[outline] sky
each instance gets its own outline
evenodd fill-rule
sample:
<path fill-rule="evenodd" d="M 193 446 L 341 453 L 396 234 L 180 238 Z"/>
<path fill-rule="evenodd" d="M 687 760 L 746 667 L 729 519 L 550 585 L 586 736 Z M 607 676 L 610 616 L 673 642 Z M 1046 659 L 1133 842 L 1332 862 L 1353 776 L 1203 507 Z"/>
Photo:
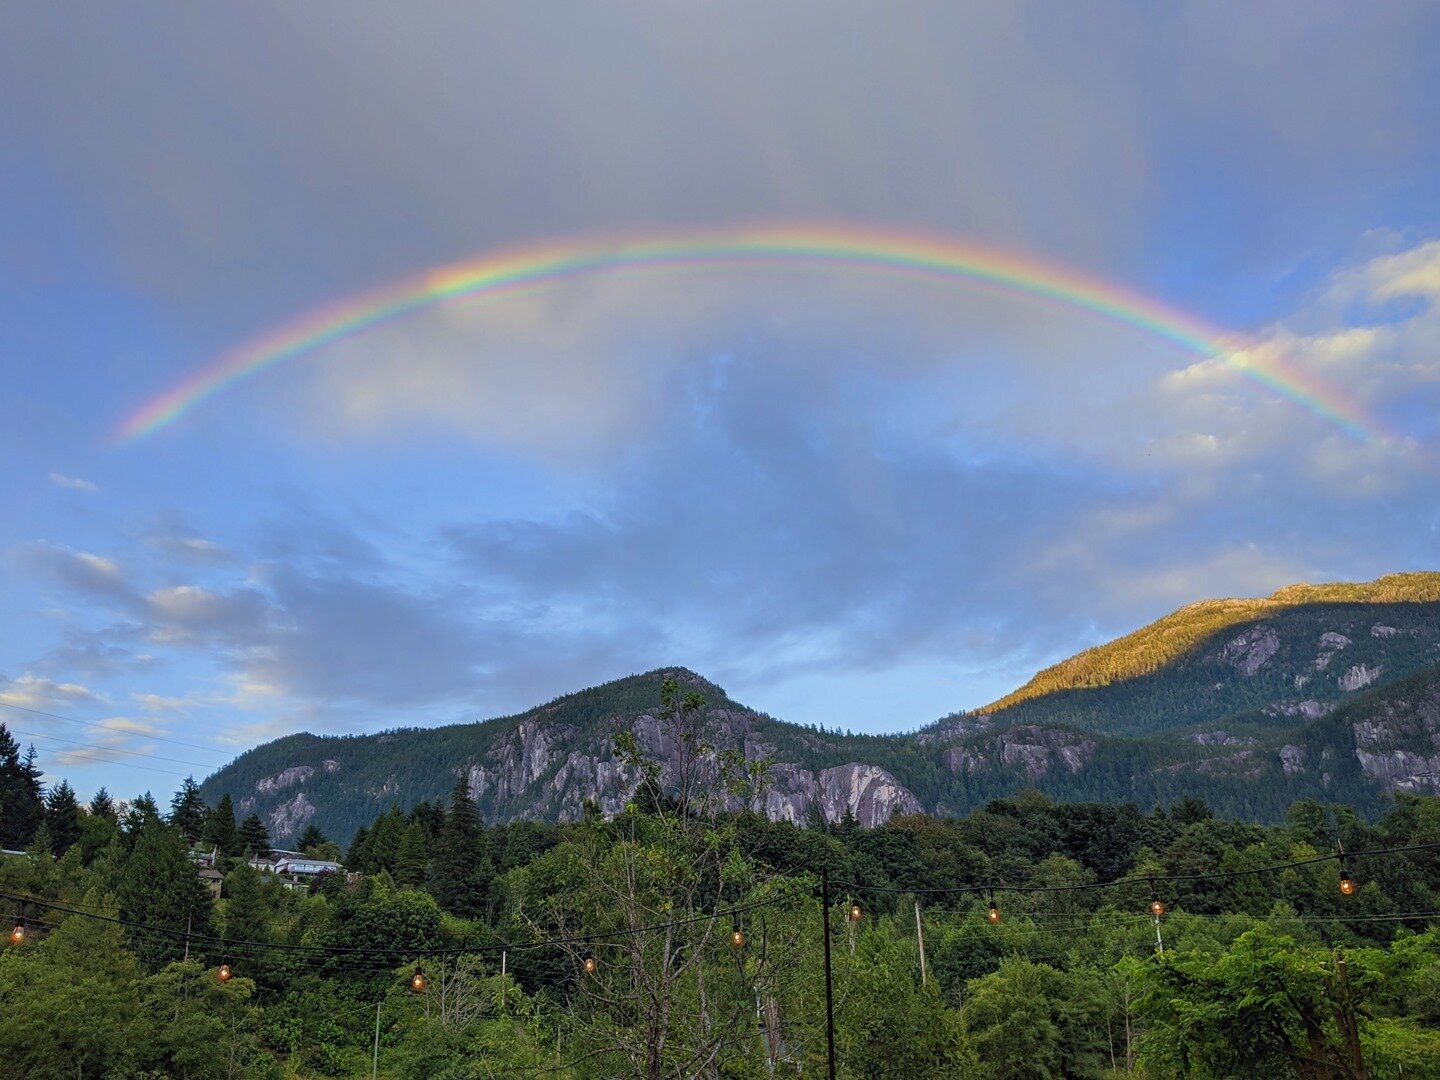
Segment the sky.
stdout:
<path fill-rule="evenodd" d="M 504 716 L 579 688 L 668 664 L 696 669 L 748 704 L 789 721 L 868 732 L 905 731 L 1001 696 L 1042 666 L 1197 600 L 1440 566 L 1440 67 L 1440 12 L 1432 3 L 887 3 L 284 3 L 202 6 L 143 1 L 125 6 L 8 4 L 0 12 L 0 719 L 78 791 L 162 795 L 262 741 L 299 731 L 352 733 Z M 123 434 L 149 404 L 295 321 L 438 269 L 513 253 L 737 236 L 756 229 L 893 237 L 1032 260 L 1208 331 L 1210 351 L 1054 297 L 855 261 L 790 259 L 599 269 L 427 306 L 297 355 L 219 391 L 141 438 Z M 1318 393 L 1323 409 L 1257 375 Z"/>

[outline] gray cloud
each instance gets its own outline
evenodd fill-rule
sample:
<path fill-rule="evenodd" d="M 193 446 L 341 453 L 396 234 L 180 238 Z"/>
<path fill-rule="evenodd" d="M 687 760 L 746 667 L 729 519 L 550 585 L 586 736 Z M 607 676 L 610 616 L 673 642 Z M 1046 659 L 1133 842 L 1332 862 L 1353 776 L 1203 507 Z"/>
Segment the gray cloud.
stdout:
<path fill-rule="evenodd" d="M 11 10 L 0 53 L 7 129 L 38 154 L 86 219 L 112 239 L 135 278 L 205 309 L 220 284 L 233 319 L 234 284 L 243 280 L 260 322 L 294 308 L 297 294 L 318 298 L 499 243 L 597 228 L 780 217 L 867 219 L 972 233 L 1123 271 L 1156 218 L 1172 215 L 1158 184 L 1193 159 L 1200 184 L 1222 189 L 1249 223 L 1275 234 L 1291 219 L 1271 212 L 1293 197 L 1296 180 L 1327 207 L 1368 168 L 1400 168 L 1418 149 L 1434 153 L 1435 95 L 1417 91 L 1438 33 L 1426 5 L 1398 3 L 1364 13 L 1344 5 L 1275 5 L 1242 14 L 1207 3 L 1160 9 L 1124 5 L 1059 11 L 1052 5 L 757 3 L 671 7 L 641 3 L 471 8 L 446 4 L 252 5 L 231 11 L 93 12 L 81 21 L 48 7 Z M 1181 213 L 1206 215 L 1226 202 L 1212 197 Z M 1269 252 L 1237 251 L 1231 261 L 1267 260 Z"/>

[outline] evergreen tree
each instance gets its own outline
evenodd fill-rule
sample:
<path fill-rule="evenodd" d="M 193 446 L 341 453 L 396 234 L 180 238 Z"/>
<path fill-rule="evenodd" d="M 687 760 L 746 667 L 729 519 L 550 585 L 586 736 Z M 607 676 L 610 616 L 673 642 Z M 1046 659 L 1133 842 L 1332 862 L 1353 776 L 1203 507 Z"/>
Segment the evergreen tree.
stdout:
<path fill-rule="evenodd" d="M 205 935 L 210 933 L 212 905 L 210 894 L 188 856 L 188 846 L 177 831 L 165 825 L 157 818 L 145 822 L 120 873 L 116 893 L 121 917 L 130 920 Z M 173 941 L 159 941 L 153 933 L 133 930 L 130 935 L 132 951 L 156 964 L 176 958 L 184 943 Z"/>
<path fill-rule="evenodd" d="M 369 834 L 369 829 L 362 825 L 356 832 L 348 849 L 345 854 L 344 864 L 348 870 L 361 873 L 366 872 L 365 860 L 366 846 Z"/>
<path fill-rule="evenodd" d="M 188 775 L 172 799 L 171 810 L 168 820 L 171 825 L 175 827 L 188 839 L 200 839 L 204 830 L 209 811 L 200 793 L 199 785 Z"/>
<path fill-rule="evenodd" d="M 127 846 L 132 846 L 150 824 L 163 824 L 157 805 L 151 793 L 147 791 L 131 803 L 124 816 L 122 828 Z"/>
<path fill-rule="evenodd" d="M 231 796 L 227 793 L 222 796 L 214 809 L 207 818 L 202 838 L 213 845 L 218 857 L 231 857 L 241 854 L 237 842 L 237 829 Z"/>
<path fill-rule="evenodd" d="M 433 878 L 432 891 L 442 906 L 453 913 L 466 917 L 478 917 L 484 910 L 493 873 L 484 831 L 468 791 L 468 779 L 462 776 L 455 786 L 445 821 L 433 849 Z"/>
<path fill-rule="evenodd" d="M 89 806 L 90 814 L 95 817 L 106 819 L 113 823 L 118 823 L 118 815 L 113 801 L 106 787 L 102 786 L 93 797 Z"/>
<path fill-rule="evenodd" d="M 307 826 L 296 841 L 297 848 L 304 853 L 308 853 L 313 849 L 328 843 L 328 839 L 320 828 L 312 821 Z"/>
<path fill-rule="evenodd" d="M 260 873 L 248 864 L 242 862 L 227 876 L 225 884 L 226 892 L 224 938 L 229 941 L 263 941 L 268 937 L 268 915 L 262 895 L 262 881 Z"/>
<path fill-rule="evenodd" d="M 52 851 L 58 858 L 81 839 L 82 829 L 79 805 L 73 789 L 67 781 L 62 780 L 47 796 L 45 804 L 45 823 L 50 835 Z"/>
<path fill-rule="evenodd" d="M 398 806 L 393 804 L 389 811 L 377 818 L 369 833 L 362 856 L 368 874 L 394 870 L 401 840 L 406 830 L 406 820 Z"/>
<path fill-rule="evenodd" d="M 422 886 L 427 876 L 429 863 L 427 838 L 422 824 L 417 820 L 411 822 L 402 836 L 398 849 L 394 876 L 397 883 L 403 885 Z"/>
<path fill-rule="evenodd" d="M 31 843 L 44 815 L 42 792 L 38 774 L 33 765 L 33 750 L 22 758 L 19 747 L 4 724 L 0 722 L 0 847 L 13 850 L 25 849 Z"/>
<path fill-rule="evenodd" d="M 418 821 L 423 828 L 427 842 L 433 840 L 438 834 L 444 822 L 445 814 L 445 809 L 443 805 L 429 800 L 424 800 L 412 807 L 409 817 L 412 822 Z"/>
<path fill-rule="evenodd" d="M 258 814 L 251 814 L 240 824 L 237 834 L 237 841 L 240 855 L 247 858 L 254 856 L 263 859 L 269 859 L 272 853 L 272 848 L 268 831 Z"/>

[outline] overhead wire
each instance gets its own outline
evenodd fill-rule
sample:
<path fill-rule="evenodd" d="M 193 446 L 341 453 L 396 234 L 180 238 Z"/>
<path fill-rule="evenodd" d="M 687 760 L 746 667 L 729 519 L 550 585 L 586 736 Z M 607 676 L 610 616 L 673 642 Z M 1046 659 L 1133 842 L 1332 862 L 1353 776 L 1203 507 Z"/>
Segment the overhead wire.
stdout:
<path fill-rule="evenodd" d="M 847 881 L 833 881 L 832 887 L 847 888 L 862 892 L 908 895 L 983 895 L 993 893 L 1026 894 L 1046 894 L 1080 892 L 1134 885 L 1170 884 L 1217 880 L 1228 880 L 1284 871 L 1326 862 L 1339 861 L 1343 864 L 1359 859 L 1425 851 L 1440 850 L 1440 842 L 1399 847 L 1330 853 L 1309 858 L 1261 867 L 1196 874 L 1150 874 L 1130 876 L 1104 881 L 1058 886 L 1030 886 L 1003 884 L 934 888 L 870 885 Z"/>
<path fill-rule="evenodd" d="M 88 726 L 109 731 L 115 730 L 101 722 L 86 720 L 8 702 L 0 701 L 0 707 L 70 723 Z M 128 731 L 128 735 L 167 743 L 208 752 L 222 752 L 222 748 L 206 746 L 151 733 Z"/>

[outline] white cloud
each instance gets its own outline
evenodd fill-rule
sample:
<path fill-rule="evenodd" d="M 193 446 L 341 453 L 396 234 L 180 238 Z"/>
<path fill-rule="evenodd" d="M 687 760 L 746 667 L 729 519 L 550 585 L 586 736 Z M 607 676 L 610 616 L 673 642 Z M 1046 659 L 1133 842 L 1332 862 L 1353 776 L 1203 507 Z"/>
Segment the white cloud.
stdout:
<path fill-rule="evenodd" d="M 86 686 L 72 682 L 60 682 L 26 673 L 13 680 L 0 680 L 0 703 L 27 708 L 43 710 L 72 703 L 103 701 L 104 697 Z"/>
<path fill-rule="evenodd" d="M 91 494 L 98 493 L 101 489 L 94 483 L 80 478 L 72 477 L 51 471 L 48 477 L 51 483 L 63 488 Z"/>

